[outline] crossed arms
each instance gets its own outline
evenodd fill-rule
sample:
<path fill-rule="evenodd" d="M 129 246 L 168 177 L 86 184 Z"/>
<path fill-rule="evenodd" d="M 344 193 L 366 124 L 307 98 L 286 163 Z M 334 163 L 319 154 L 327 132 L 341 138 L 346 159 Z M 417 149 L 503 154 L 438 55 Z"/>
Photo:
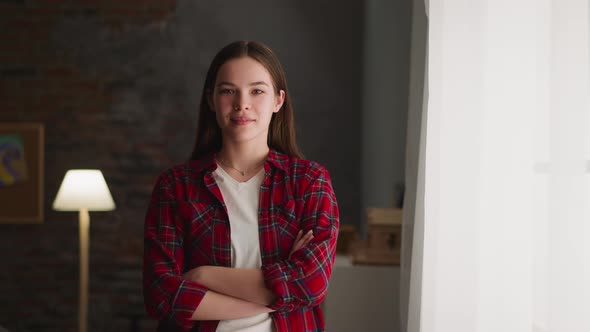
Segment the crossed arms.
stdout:
<path fill-rule="evenodd" d="M 254 269 L 232 268 L 213 266 L 201 266 L 184 273 L 183 278 L 203 285 L 209 289 L 192 315 L 192 320 L 221 320 L 242 318 L 275 311 L 267 306 L 275 300 L 275 295 L 265 286 L 263 273 L 261 269 Z M 305 234 L 300 230 L 290 254 L 289 259 L 293 253 L 307 245 L 313 239 L 313 233 L 310 231 Z"/>
<path fill-rule="evenodd" d="M 192 328 L 195 320 L 218 320 L 240 318 L 273 311 L 292 312 L 302 308 L 311 308 L 319 305 L 326 294 L 333 264 L 339 223 L 338 208 L 327 171 L 322 168 L 314 171 L 304 178 L 309 181 L 301 198 L 303 204 L 298 219 L 304 229 L 313 231 L 313 239 L 301 233 L 300 240 L 294 241 L 290 257 L 270 264 L 263 264 L 260 269 L 237 269 L 213 266 L 203 266 L 187 271 L 181 271 L 185 265 L 184 240 L 188 225 L 177 212 L 178 204 L 177 193 L 184 190 L 183 178 L 166 173 L 159 178 L 151 198 L 146 218 L 144 252 L 144 300 L 146 309 L 151 316 L 171 322 L 185 330 Z"/>

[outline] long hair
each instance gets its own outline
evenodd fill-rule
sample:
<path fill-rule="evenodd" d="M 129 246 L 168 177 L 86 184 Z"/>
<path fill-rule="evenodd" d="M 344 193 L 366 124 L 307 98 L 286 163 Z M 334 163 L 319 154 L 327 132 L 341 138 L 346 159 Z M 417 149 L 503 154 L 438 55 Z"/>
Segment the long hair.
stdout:
<path fill-rule="evenodd" d="M 287 88 L 286 75 L 278 59 L 272 50 L 262 43 L 253 41 L 237 41 L 229 44 L 219 51 L 214 58 L 208 70 L 201 97 L 195 145 L 190 160 L 196 160 L 209 153 L 219 151 L 222 146 L 222 134 L 216 120 L 215 114 L 210 108 L 208 101 L 208 93 L 213 91 L 218 72 L 224 63 L 232 59 L 243 57 L 250 57 L 264 66 L 271 76 L 275 93 L 279 94 L 280 90 L 285 90 L 285 100 L 280 110 L 272 115 L 269 127 L 267 142 L 269 147 L 293 157 L 304 158 L 296 144 L 293 109 L 289 92 Z"/>

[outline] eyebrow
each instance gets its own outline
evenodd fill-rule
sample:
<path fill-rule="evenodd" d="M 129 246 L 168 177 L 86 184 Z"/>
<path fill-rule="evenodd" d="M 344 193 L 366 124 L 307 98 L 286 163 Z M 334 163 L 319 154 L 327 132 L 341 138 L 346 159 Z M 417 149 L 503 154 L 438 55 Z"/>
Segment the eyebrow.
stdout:
<path fill-rule="evenodd" d="M 262 81 L 257 81 L 249 84 L 249 86 L 253 86 L 262 85 L 269 86 L 266 82 Z M 227 85 L 234 86 L 236 85 L 230 82 L 223 81 L 221 82 L 220 82 L 216 85 L 218 86 Z"/>

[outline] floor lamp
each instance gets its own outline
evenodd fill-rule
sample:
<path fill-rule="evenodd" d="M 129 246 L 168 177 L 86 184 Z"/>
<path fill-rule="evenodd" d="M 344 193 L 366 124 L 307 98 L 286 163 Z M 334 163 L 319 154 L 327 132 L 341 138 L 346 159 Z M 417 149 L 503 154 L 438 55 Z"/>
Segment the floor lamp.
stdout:
<path fill-rule="evenodd" d="M 89 211 L 109 211 L 115 209 L 115 205 L 101 170 L 68 170 L 63 180 L 53 203 L 53 209 L 60 211 L 79 211 L 80 268 L 79 287 L 79 332 L 87 332 L 88 287 L 88 263 L 89 241 Z"/>

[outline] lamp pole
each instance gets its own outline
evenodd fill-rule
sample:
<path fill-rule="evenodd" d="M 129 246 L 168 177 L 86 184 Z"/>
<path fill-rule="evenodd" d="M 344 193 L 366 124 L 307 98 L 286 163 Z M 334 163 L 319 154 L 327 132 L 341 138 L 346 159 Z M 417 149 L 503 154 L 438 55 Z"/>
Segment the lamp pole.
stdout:
<path fill-rule="evenodd" d="M 53 209 L 59 211 L 79 211 L 79 217 L 79 316 L 78 318 L 79 332 L 86 332 L 88 323 L 88 313 L 89 247 L 89 224 L 90 222 L 89 211 L 111 211 L 115 209 L 115 205 L 103 175 L 101 171 L 96 169 L 73 169 L 67 171 L 53 203 Z"/>
<path fill-rule="evenodd" d="M 89 214 L 88 209 L 84 208 L 79 210 L 79 229 L 80 251 L 80 258 L 79 301 L 79 332 L 87 332 L 87 319 L 88 297 L 88 262 L 89 240 Z"/>

